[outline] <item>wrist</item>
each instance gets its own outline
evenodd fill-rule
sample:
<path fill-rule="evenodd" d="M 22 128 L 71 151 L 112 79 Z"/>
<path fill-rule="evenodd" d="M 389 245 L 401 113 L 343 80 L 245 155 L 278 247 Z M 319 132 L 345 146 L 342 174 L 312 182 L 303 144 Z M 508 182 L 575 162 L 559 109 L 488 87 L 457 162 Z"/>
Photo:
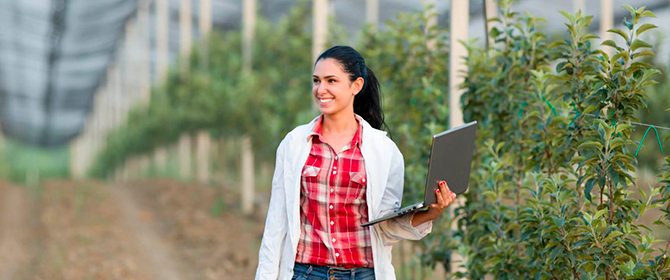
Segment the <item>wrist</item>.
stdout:
<path fill-rule="evenodd" d="M 422 224 L 430 221 L 435 219 L 430 215 L 429 211 L 420 211 L 422 212 L 417 212 L 413 214 L 413 216 L 411 220 L 411 224 L 414 228 Z"/>

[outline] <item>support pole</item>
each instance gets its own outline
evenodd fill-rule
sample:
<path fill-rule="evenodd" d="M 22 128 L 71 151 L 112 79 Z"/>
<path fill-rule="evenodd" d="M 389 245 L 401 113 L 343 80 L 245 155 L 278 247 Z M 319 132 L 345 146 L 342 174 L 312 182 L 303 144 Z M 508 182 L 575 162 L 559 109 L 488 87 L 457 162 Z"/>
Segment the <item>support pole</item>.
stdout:
<path fill-rule="evenodd" d="M 573 12 L 576 13 L 581 10 L 582 14 L 585 14 L 585 0 L 573 0 Z"/>
<path fill-rule="evenodd" d="M 197 160 L 197 173 L 196 175 L 198 183 L 204 184 L 209 182 L 210 176 L 210 160 L 209 156 L 210 154 L 211 140 L 210 135 L 208 131 L 200 131 L 197 136 L 197 150 L 196 154 Z"/>
<path fill-rule="evenodd" d="M 313 0 L 313 46 L 312 50 L 313 56 L 313 62 L 315 62 L 319 55 L 325 50 L 327 33 L 328 33 L 328 29 L 329 5 L 328 0 Z"/>
<path fill-rule="evenodd" d="M 167 73 L 169 54 L 169 42 L 168 38 L 169 34 L 169 0 L 155 0 L 156 10 L 156 65 L 157 81 L 162 81 Z M 167 150 L 163 147 L 157 147 L 154 152 L 154 164 L 156 170 L 164 170 L 166 165 L 167 157 Z"/>
<path fill-rule="evenodd" d="M 495 41 L 494 43 L 495 38 L 492 38 L 491 33 L 492 28 L 496 25 L 494 23 L 489 21 L 490 19 L 499 17 L 498 16 L 498 6 L 495 1 L 496 0 L 484 0 L 485 8 L 485 24 L 487 39 L 486 44 L 487 42 L 487 48 L 494 45 Z"/>
<path fill-rule="evenodd" d="M 243 71 L 248 74 L 251 70 L 252 65 L 253 43 L 254 38 L 255 34 L 256 8 L 256 0 L 243 0 L 243 47 Z"/>
<path fill-rule="evenodd" d="M 606 31 L 613 28 L 614 15 L 613 12 L 613 0 L 600 0 L 601 7 L 600 16 L 600 36 L 603 42 L 604 41 L 613 39 L 613 34 Z M 604 47 L 603 50 L 610 55 L 613 53 L 613 49 L 610 47 Z"/>
<path fill-rule="evenodd" d="M 425 34 L 429 34 L 429 30 L 437 26 L 438 19 L 436 5 L 436 0 L 426 0 L 424 4 L 428 7 L 424 12 L 427 19 L 425 30 L 424 29 Z M 430 51 L 434 51 L 436 47 L 437 40 L 434 38 L 427 41 L 427 47 Z"/>
<path fill-rule="evenodd" d="M 378 29 L 379 17 L 379 0 L 366 0 L 366 22 L 372 26 L 372 29 L 376 31 Z"/>
<path fill-rule="evenodd" d="M 460 104 L 460 98 L 463 92 L 458 86 L 463 83 L 464 79 L 461 73 L 468 69 L 463 58 L 467 53 L 467 49 L 459 42 L 468 40 L 469 14 L 469 1 L 451 1 L 451 17 L 450 28 L 451 32 L 450 45 L 451 48 L 450 57 L 449 85 L 450 89 L 449 115 L 450 114 L 449 124 L 452 128 L 463 124 L 463 119 L 462 110 Z M 451 257 L 451 261 L 450 274 L 464 270 L 458 266 L 464 264 L 465 258 L 456 252 L 452 252 Z M 465 204 L 464 196 L 459 196 L 450 208 L 451 217 L 456 218 L 454 209 Z M 452 223 L 452 230 L 457 230 L 457 223 Z"/>
<path fill-rule="evenodd" d="M 251 137 L 248 133 L 242 136 L 241 159 L 241 165 L 242 181 L 240 185 L 242 189 L 242 210 L 244 214 L 248 215 L 252 213 L 253 207 L 255 183 L 253 171 L 254 169 L 254 159 L 253 148 L 251 142 Z M 243 73 L 250 73 L 252 69 L 252 52 L 256 15 L 255 0 L 243 0 L 243 20 L 242 24 L 243 32 Z"/>
<path fill-rule="evenodd" d="M 180 0 L 180 52 L 182 72 L 188 71 L 188 57 L 190 53 L 192 44 L 192 5 L 191 0 Z"/>
<path fill-rule="evenodd" d="M 167 71 L 169 56 L 169 47 L 168 43 L 169 29 L 169 0 L 155 0 L 156 12 L 156 65 L 157 81 L 162 81 Z"/>
<path fill-rule="evenodd" d="M 242 146 L 242 171 L 243 183 L 241 184 L 242 188 L 242 210 L 244 214 L 248 215 L 252 214 L 253 210 L 254 194 L 254 180 L 253 173 L 254 161 L 254 157 L 252 147 L 251 137 L 248 135 L 244 135 L 241 142 Z"/>
<path fill-rule="evenodd" d="M 187 181 L 191 179 L 192 174 L 191 153 L 192 145 L 191 141 L 191 137 L 188 133 L 184 133 L 180 138 L 178 146 L 178 152 L 180 160 L 180 178 Z"/>

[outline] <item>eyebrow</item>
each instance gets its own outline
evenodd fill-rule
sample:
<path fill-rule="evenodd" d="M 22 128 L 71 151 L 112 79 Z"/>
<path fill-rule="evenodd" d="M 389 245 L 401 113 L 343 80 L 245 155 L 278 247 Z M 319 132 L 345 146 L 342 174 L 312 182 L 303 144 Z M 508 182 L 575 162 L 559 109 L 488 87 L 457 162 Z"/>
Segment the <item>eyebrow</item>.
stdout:
<path fill-rule="evenodd" d="M 329 76 L 325 76 L 324 79 L 335 77 L 336 78 L 340 78 L 335 75 L 327 75 Z M 313 79 L 314 77 L 316 78 L 320 78 L 316 75 L 312 75 Z"/>

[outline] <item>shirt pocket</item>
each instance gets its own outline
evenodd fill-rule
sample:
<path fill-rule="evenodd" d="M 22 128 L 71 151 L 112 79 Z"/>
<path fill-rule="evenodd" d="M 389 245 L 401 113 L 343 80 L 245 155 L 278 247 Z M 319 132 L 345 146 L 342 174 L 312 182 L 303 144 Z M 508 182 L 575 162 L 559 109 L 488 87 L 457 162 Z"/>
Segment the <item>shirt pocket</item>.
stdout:
<path fill-rule="evenodd" d="M 318 176 L 320 169 L 319 167 L 306 165 L 303 169 L 301 177 L 301 190 L 303 195 L 308 196 L 316 191 L 316 188 L 318 183 Z"/>
<path fill-rule="evenodd" d="M 347 199 L 349 203 L 360 204 L 365 202 L 364 197 L 367 183 L 366 172 L 349 172 L 350 187 L 347 193 Z"/>

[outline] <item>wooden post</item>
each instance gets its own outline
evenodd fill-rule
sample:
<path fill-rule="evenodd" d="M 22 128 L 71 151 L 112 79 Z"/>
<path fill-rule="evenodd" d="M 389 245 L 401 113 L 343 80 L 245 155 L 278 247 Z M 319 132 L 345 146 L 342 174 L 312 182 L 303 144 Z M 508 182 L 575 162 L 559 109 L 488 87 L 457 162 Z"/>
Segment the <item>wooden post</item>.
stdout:
<path fill-rule="evenodd" d="M 256 0 L 243 0 L 243 25 L 242 23 L 243 31 L 243 71 L 248 74 L 251 70 L 252 64 L 253 46 L 253 42 L 255 34 L 256 8 Z"/>
<path fill-rule="evenodd" d="M 186 75 L 188 70 L 188 57 L 191 51 L 192 39 L 191 30 L 192 32 L 192 11 L 191 0 L 180 0 L 180 66 L 182 75 Z M 184 133 L 180 138 L 177 149 L 180 160 L 180 177 L 184 180 L 190 180 L 192 176 L 192 166 L 191 162 L 192 154 L 192 136 L 188 133 Z"/>
<path fill-rule="evenodd" d="M 191 0 L 180 0 L 180 46 L 181 66 L 183 72 L 188 70 L 188 57 L 190 53 L 191 49 L 192 41 L 192 9 Z"/>
<path fill-rule="evenodd" d="M 82 138 L 81 133 L 77 138 L 73 139 L 69 144 L 69 166 L 70 178 L 76 180 L 80 179 L 80 173 L 79 171 L 82 153 Z M 0 143 L 0 154 L 5 151 L 2 143 Z"/>
<path fill-rule="evenodd" d="M 452 128 L 463 124 L 462 110 L 460 104 L 460 100 L 463 90 L 459 89 L 459 85 L 463 83 L 464 79 L 462 72 L 468 69 L 463 57 L 467 55 L 467 49 L 458 41 L 464 41 L 468 39 L 469 15 L 469 1 L 451 1 L 451 17 L 450 28 L 451 32 L 450 45 L 451 46 L 450 59 L 449 83 L 450 91 L 449 114 L 450 112 L 449 124 Z M 451 257 L 451 262 L 450 273 L 453 273 L 464 270 L 458 266 L 464 264 L 465 260 L 464 257 L 453 251 Z M 456 219 L 454 209 L 465 204 L 463 196 L 459 196 L 449 210 L 453 219 Z M 452 223 L 452 230 L 457 230 L 457 223 Z"/>
<path fill-rule="evenodd" d="M 600 16 L 600 36 L 602 41 L 610 40 L 613 39 L 612 33 L 606 31 L 613 28 L 614 15 L 613 12 L 613 0 L 600 0 L 601 7 Z M 604 47 L 602 49 L 609 55 L 613 54 L 613 49 L 610 47 Z"/>
<path fill-rule="evenodd" d="M 156 65 L 157 81 L 162 81 L 167 71 L 169 55 L 169 47 L 168 43 L 169 29 L 169 0 L 155 0 L 156 14 Z"/>
<path fill-rule="evenodd" d="M 169 54 L 169 46 L 168 42 L 169 30 L 169 0 L 155 0 L 156 10 L 156 65 L 157 81 L 162 81 L 167 73 Z M 157 147 L 154 152 L 154 158 L 155 168 L 162 171 L 165 167 L 167 158 L 167 150 L 163 147 Z"/>
<path fill-rule="evenodd" d="M 312 50 L 313 56 L 313 62 L 315 62 L 318 57 L 325 49 L 326 40 L 328 29 L 329 5 L 328 0 L 314 0 L 313 3 L 313 46 Z"/>
<path fill-rule="evenodd" d="M 372 29 L 376 31 L 378 27 L 379 19 L 379 0 L 366 0 L 366 22 L 372 26 Z"/>
<path fill-rule="evenodd" d="M 144 105 L 148 106 L 151 98 L 150 92 L 151 86 L 151 62 L 150 55 L 151 57 L 150 27 L 149 22 L 150 14 L 149 7 L 151 0 L 140 0 L 137 16 L 137 26 L 136 39 L 137 43 L 138 79 L 138 85 L 140 93 L 139 102 Z"/>
<path fill-rule="evenodd" d="M 200 66 L 203 71 L 208 68 L 208 60 L 209 54 L 208 43 L 207 39 L 212 28 L 212 8 L 211 0 L 200 0 L 200 14 L 199 23 L 201 38 L 201 55 Z"/>
<path fill-rule="evenodd" d="M 426 34 L 428 34 L 430 29 L 436 27 L 438 19 L 436 5 L 436 0 L 426 0 L 424 4 L 428 7 L 424 12 L 427 19 L 426 26 L 424 32 Z M 427 41 L 427 48 L 432 51 L 435 50 L 437 41 L 434 38 Z"/>
<path fill-rule="evenodd" d="M 200 0 L 200 18 L 199 25 L 201 37 L 202 55 L 203 60 L 202 63 L 202 67 L 206 69 L 207 65 L 208 55 L 209 52 L 208 47 L 208 43 L 207 39 L 212 28 L 212 21 L 211 0 Z M 208 148 L 206 153 L 208 157 L 213 154 L 215 160 L 218 154 L 218 150 L 218 141 L 209 137 L 210 144 Z M 207 161 L 207 171 L 206 180 L 208 180 L 212 177 L 209 163 L 212 163 L 212 158 L 208 158 Z M 216 153 L 211 153 L 210 151 L 217 151 Z"/>
<path fill-rule="evenodd" d="M 196 154 L 197 160 L 197 171 L 196 175 L 198 183 L 204 184 L 209 182 L 210 174 L 210 157 L 209 159 L 211 143 L 209 131 L 200 131 L 197 136 L 197 150 Z"/>
<path fill-rule="evenodd" d="M 242 152 L 242 175 L 243 181 L 241 185 L 242 189 L 242 209 L 243 213 L 248 215 L 253 212 L 254 192 L 254 176 L 253 172 L 254 162 L 254 157 L 252 147 L 251 137 L 248 135 L 244 135 L 241 142 L 242 146 L 241 150 Z"/>
<path fill-rule="evenodd" d="M 212 5 L 211 0 L 200 0 L 199 5 L 200 3 L 200 16 L 199 21 L 200 33 L 204 39 L 208 35 L 211 30 L 212 26 Z"/>
<path fill-rule="evenodd" d="M 191 179 L 192 174 L 191 153 L 192 145 L 191 141 L 191 137 L 188 133 L 184 133 L 180 138 L 178 146 L 178 152 L 180 160 L 180 175 L 181 179 L 187 181 Z"/>
<path fill-rule="evenodd" d="M 485 23 L 487 42 L 486 40 L 487 48 L 488 48 L 493 45 L 494 45 L 495 38 L 492 38 L 491 33 L 492 28 L 496 25 L 495 24 L 491 22 L 489 22 L 490 19 L 499 17 L 498 16 L 498 6 L 495 1 L 496 0 L 484 0 L 485 10 L 484 8 L 485 14 Z"/>
<path fill-rule="evenodd" d="M 585 0 L 573 0 L 573 12 L 576 13 L 581 10 L 582 14 L 585 14 Z"/>
<path fill-rule="evenodd" d="M 255 184 L 253 171 L 254 169 L 254 155 L 251 142 L 251 136 L 245 133 L 241 140 L 241 169 L 242 181 L 240 185 L 242 189 L 242 209 L 243 213 L 248 215 L 252 213 L 253 209 L 254 194 Z M 242 24 L 243 32 L 243 73 L 249 73 L 252 69 L 252 61 L 254 33 L 256 17 L 256 8 L 255 0 L 243 0 L 243 20 Z"/>

